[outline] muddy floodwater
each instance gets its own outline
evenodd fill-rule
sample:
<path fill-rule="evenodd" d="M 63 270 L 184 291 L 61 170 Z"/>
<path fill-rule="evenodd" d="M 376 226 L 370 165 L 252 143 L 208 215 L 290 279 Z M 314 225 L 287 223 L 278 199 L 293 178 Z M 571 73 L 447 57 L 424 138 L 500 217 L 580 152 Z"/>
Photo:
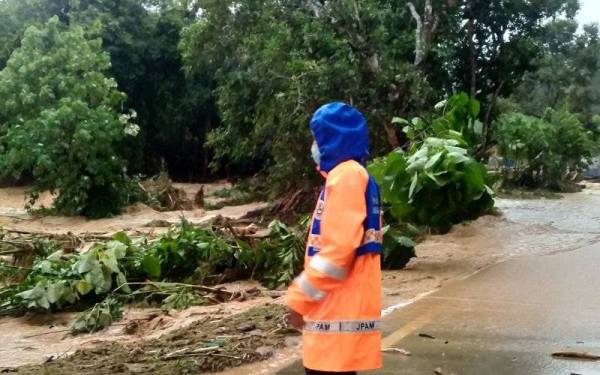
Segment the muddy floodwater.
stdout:
<path fill-rule="evenodd" d="M 600 184 L 588 183 L 582 192 L 564 195 L 561 199 L 496 199 L 497 214 L 482 217 L 475 221 L 455 226 L 449 234 L 429 236 L 417 246 L 417 255 L 404 270 L 383 272 L 384 314 L 388 314 L 447 284 L 467 277 L 491 265 L 513 257 L 529 255 L 538 255 L 570 251 L 598 241 L 600 237 Z M 39 363 L 50 357 L 64 356 L 83 346 L 90 347 L 116 339 L 129 342 L 141 341 L 159 337 L 164 328 L 186 326 L 213 313 L 220 314 L 246 310 L 251 307 L 271 302 L 270 298 L 261 298 L 230 306 L 226 304 L 211 308 L 195 308 L 172 315 L 165 315 L 159 311 L 131 311 L 127 313 L 123 324 L 136 319 L 147 328 L 129 336 L 123 326 L 115 326 L 104 332 L 72 338 L 66 331 L 72 317 L 68 314 L 52 316 L 32 316 L 0 319 L 0 369 Z M 144 227 L 143 224 L 166 215 L 147 208 L 142 208 L 119 217 L 97 223 L 81 219 L 33 218 L 9 201 L 19 195 L 12 189 L 9 194 L 0 188 L 0 225 L 17 229 L 21 226 L 30 229 L 47 231 L 76 232 L 102 228 L 108 231 L 118 230 L 120 225 Z M 298 358 L 297 341 L 290 340 L 288 347 L 277 351 L 269 360 L 236 369 L 225 370 L 225 374 L 271 374 Z M 248 207 L 224 208 L 237 215 L 242 214 Z M 188 214 L 200 222 L 206 213 L 199 211 Z M 176 221 L 178 215 L 168 216 L 169 221 Z"/>
<path fill-rule="evenodd" d="M 565 233 L 600 234 L 600 183 L 588 183 L 583 191 L 575 194 L 565 194 L 562 199 L 538 200 L 498 200 L 497 204 L 506 219 L 512 221 L 526 225 L 533 225 L 537 224 L 546 225 L 558 232 Z"/>
<path fill-rule="evenodd" d="M 565 194 L 561 199 L 496 199 L 497 214 L 482 217 L 475 221 L 455 226 L 449 234 L 430 236 L 417 246 L 417 257 L 402 271 L 384 272 L 384 283 L 387 307 L 407 301 L 421 294 L 440 287 L 447 281 L 468 276 L 490 265 L 514 256 L 532 255 L 568 251 L 596 242 L 600 237 L 600 184 L 588 183 L 581 193 Z"/>

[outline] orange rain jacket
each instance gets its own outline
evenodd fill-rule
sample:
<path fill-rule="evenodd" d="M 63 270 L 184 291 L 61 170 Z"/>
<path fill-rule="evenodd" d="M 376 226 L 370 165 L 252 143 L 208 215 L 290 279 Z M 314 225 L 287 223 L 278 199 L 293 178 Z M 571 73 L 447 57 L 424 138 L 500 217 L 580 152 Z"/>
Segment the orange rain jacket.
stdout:
<path fill-rule="evenodd" d="M 327 179 L 313 215 L 305 260 L 304 270 L 288 289 L 287 302 L 289 307 L 304 316 L 305 324 L 303 331 L 303 356 L 304 366 L 313 370 L 341 372 L 370 370 L 382 367 L 380 326 L 381 306 L 381 279 L 380 260 L 382 236 L 379 191 L 377 185 L 364 168 L 363 163 L 368 153 L 366 122 L 362 114 L 350 106 L 340 103 L 333 103 L 321 107 L 311 119 L 311 129 L 321 153 L 320 170 Z"/>

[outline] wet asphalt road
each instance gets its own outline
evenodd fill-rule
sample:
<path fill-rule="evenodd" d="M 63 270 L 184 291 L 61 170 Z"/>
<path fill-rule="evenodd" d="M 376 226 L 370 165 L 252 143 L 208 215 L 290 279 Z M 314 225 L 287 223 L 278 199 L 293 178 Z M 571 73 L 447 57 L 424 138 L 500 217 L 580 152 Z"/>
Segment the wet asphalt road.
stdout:
<path fill-rule="evenodd" d="M 371 374 L 435 374 L 436 369 L 445 375 L 510 375 L 546 375 L 563 374 L 600 375 L 600 362 L 554 359 L 551 354 L 558 351 L 588 352 L 600 355 L 600 242 L 594 245 L 572 251 L 543 256 L 518 257 L 484 270 L 464 280 L 455 282 L 409 306 L 387 316 L 384 320 L 384 347 L 395 347 L 410 351 L 410 356 L 399 354 L 384 354 L 384 369 Z M 285 370 L 279 374 L 302 374 L 300 364 Z"/>

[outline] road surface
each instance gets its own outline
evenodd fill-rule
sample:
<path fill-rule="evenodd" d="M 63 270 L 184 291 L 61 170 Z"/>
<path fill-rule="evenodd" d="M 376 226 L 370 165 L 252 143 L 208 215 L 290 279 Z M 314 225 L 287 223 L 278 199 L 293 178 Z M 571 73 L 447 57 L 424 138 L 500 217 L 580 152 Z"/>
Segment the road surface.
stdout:
<path fill-rule="evenodd" d="M 389 315 L 384 320 L 384 347 L 395 347 L 410 351 L 410 356 L 399 354 L 384 354 L 384 368 L 372 374 L 435 374 L 436 370 L 445 375 L 546 375 L 563 374 L 600 375 L 600 362 L 555 359 L 550 354 L 562 351 L 600 353 L 600 243 L 575 250 L 542 256 L 518 257 L 484 270 L 466 279 L 453 283 L 407 307 Z M 283 371 L 279 374 L 302 374 L 300 363 Z"/>

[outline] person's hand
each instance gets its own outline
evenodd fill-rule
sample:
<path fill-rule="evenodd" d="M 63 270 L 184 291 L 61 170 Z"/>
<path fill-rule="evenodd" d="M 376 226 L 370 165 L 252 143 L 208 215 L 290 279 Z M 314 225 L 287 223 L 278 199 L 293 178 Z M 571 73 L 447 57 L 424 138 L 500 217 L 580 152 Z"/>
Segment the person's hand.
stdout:
<path fill-rule="evenodd" d="M 286 314 L 284 318 L 288 325 L 298 330 L 302 330 L 302 329 L 304 325 L 304 319 L 302 315 L 295 311 L 291 309 L 288 309 L 288 313 Z"/>

